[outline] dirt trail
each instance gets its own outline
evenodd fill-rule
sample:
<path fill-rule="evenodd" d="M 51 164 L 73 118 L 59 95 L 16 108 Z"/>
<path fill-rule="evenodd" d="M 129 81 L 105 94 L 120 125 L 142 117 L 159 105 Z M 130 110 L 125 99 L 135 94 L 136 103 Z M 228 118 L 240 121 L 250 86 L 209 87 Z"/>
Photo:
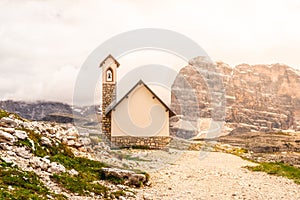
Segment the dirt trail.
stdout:
<path fill-rule="evenodd" d="M 151 174 L 152 180 L 152 187 L 140 189 L 136 199 L 208 199 L 248 199 L 279 199 L 300 200 L 300 185 L 296 184 L 292 181 L 282 177 L 272 176 L 262 172 L 251 172 L 241 166 L 254 165 L 255 164 L 242 159 L 239 157 L 233 155 L 216 152 L 209 153 L 204 159 L 200 159 L 199 152 L 193 151 L 188 151 L 183 155 L 172 165 Z"/>

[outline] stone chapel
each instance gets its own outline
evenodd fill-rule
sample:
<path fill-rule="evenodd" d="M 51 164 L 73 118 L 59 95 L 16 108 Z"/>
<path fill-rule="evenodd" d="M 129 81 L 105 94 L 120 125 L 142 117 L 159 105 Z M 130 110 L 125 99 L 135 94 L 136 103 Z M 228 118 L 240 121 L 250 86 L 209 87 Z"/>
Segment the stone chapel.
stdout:
<path fill-rule="evenodd" d="M 169 124 L 169 118 L 176 115 L 142 80 L 138 81 L 125 95 L 120 98 L 116 98 L 117 76 L 117 70 L 120 65 L 116 59 L 112 55 L 108 55 L 100 64 L 100 68 L 102 69 L 102 131 L 110 142 L 112 147 L 137 147 L 155 149 L 160 149 L 166 147 L 170 141 Z"/>

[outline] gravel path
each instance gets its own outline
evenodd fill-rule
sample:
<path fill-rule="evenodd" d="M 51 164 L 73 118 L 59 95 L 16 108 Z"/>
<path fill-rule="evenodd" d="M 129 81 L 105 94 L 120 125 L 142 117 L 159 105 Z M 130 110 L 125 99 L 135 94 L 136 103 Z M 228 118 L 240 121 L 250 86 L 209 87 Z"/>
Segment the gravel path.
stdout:
<path fill-rule="evenodd" d="M 239 157 L 233 155 L 216 152 L 211 152 L 203 159 L 199 159 L 199 152 L 189 151 L 184 154 L 172 165 L 151 173 L 152 186 L 138 190 L 137 199 L 210 199 L 245 199 L 249 200 L 256 199 L 279 199 L 300 200 L 300 185 L 296 184 L 292 181 L 282 177 L 272 176 L 262 172 L 253 172 L 241 167 L 248 165 L 255 165 L 255 164 L 244 160 Z"/>

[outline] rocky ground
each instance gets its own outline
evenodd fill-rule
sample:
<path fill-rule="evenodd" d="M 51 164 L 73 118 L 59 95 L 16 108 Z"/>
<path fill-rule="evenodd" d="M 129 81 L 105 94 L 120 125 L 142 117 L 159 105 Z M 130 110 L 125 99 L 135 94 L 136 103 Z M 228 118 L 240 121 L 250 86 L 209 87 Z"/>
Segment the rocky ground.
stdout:
<path fill-rule="evenodd" d="M 240 147 L 247 151 L 245 151 L 243 156 L 252 160 L 259 162 L 278 162 L 282 161 L 300 167 L 300 132 L 279 132 L 271 133 L 255 132 L 251 132 L 239 130 L 240 131 L 233 131 L 231 134 L 218 138 L 218 142 L 234 147 Z"/>
<path fill-rule="evenodd" d="M 140 189 L 136 199 L 202 199 L 251 199 L 288 199 L 295 200 L 300 199 L 300 185 L 296 184 L 292 181 L 282 177 L 271 176 L 261 172 L 250 172 L 242 166 L 255 165 L 254 163 L 244 160 L 239 157 L 233 155 L 216 152 L 211 152 L 202 158 L 198 151 L 187 151 L 174 163 L 151 174 L 152 180 L 152 186 L 144 189 Z"/>

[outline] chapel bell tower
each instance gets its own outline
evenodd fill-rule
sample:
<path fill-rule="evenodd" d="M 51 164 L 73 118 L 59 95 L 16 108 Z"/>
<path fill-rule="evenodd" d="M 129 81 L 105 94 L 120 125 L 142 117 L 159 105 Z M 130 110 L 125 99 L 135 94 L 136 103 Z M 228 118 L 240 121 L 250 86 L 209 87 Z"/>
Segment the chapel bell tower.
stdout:
<path fill-rule="evenodd" d="M 102 133 L 106 135 L 106 136 L 110 141 L 111 137 L 111 120 L 110 116 L 106 116 L 105 113 L 107 107 L 115 100 L 116 94 L 117 71 L 117 69 L 120 65 L 112 55 L 108 55 L 100 64 L 100 68 L 102 68 Z"/>

